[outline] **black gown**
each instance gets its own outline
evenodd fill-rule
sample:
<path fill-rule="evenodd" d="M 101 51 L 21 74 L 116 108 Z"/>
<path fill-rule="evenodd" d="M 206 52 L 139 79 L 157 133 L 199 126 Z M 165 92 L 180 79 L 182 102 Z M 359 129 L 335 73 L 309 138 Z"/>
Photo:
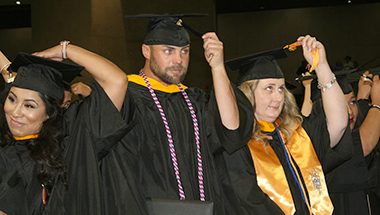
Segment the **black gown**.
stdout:
<path fill-rule="evenodd" d="M 334 215 L 351 215 L 362 214 L 360 215 L 370 214 L 368 206 L 366 189 L 368 189 L 376 187 L 378 178 L 378 159 L 376 159 L 374 151 L 365 158 L 363 152 L 358 128 L 351 132 L 354 145 L 354 156 L 343 164 L 335 169 L 333 171 L 326 175 L 326 179 L 331 199 L 334 205 Z"/>
<path fill-rule="evenodd" d="M 2 187 L 4 193 L 14 197 L 14 201 L 8 199 L 7 201 L 1 201 L 0 205 L 7 203 L 5 207 L 8 208 L 7 214 L 30 214 L 28 215 L 39 214 L 57 214 L 55 215 L 65 214 L 65 210 L 63 206 L 63 196 L 64 186 L 62 182 L 56 179 L 53 188 L 52 188 L 50 197 L 45 204 L 43 204 L 42 197 L 42 186 L 37 177 L 39 170 L 38 164 L 30 157 L 30 153 L 26 145 L 29 139 L 24 140 L 17 140 L 11 145 L 1 148 L 2 151 L 6 157 L 3 161 L 8 160 L 8 168 L 14 167 L 16 172 L 8 172 L 13 174 L 12 178 L 4 178 L 14 180 L 14 177 L 20 177 L 23 190 L 21 192 L 21 188 L 15 189 L 11 186 L 6 186 Z M 6 84 L 6 89 L 9 89 L 13 85 L 9 84 Z M 6 175 L 1 175 L 1 177 L 7 177 L 7 173 Z M 16 183 L 20 183 L 18 179 Z M 4 184 L 4 181 L 0 182 Z M 22 202 L 21 199 L 25 199 Z M 18 212 L 23 211 L 22 213 Z"/>
<path fill-rule="evenodd" d="M 4 212 L 9 215 L 23 215 L 28 214 L 28 207 L 26 197 L 26 192 L 23 181 L 20 175 L 11 160 L 9 160 L 8 156 L 3 153 L 3 149 L 0 147 L 0 211 Z"/>
<path fill-rule="evenodd" d="M 110 214 L 148 214 L 146 200 L 152 198 L 179 199 L 179 193 L 169 150 L 168 141 L 164 125 L 158 110 L 148 90 L 145 86 L 130 82 L 123 109 L 124 117 L 138 120 L 133 128 L 111 152 L 101 161 L 102 176 L 107 193 L 105 194 L 106 202 L 106 211 Z M 197 88 L 188 88 L 186 91 L 194 107 L 198 120 L 200 134 L 201 154 L 203 162 L 205 195 L 206 201 L 214 201 L 214 214 L 224 214 L 223 203 L 223 194 L 221 190 L 213 155 L 214 152 L 223 148 L 231 152 L 246 144 L 250 136 L 253 120 L 252 106 L 239 89 L 234 88 L 240 113 L 240 127 L 236 130 L 228 130 L 222 124 L 213 94 L 209 95 Z M 160 90 L 155 91 L 166 115 L 173 138 L 179 166 L 180 175 L 185 194 L 187 200 L 200 200 L 198 184 L 196 147 L 193 124 L 189 109 L 183 97 L 181 92 L 168 93 Z M 138 203 L 130 205 L 131 199 Z M 134 198 L 130 197 L 131 193 Z"/>
<path fill-rule="evenodd" d="M 98 215 L 105 214 L 103 202 L 103 188 L 101 182 L 100 168 L 98 163 L 119 140 L 124 136 L 131 126 L 127 125 L 125 120 L 101 87 L 94 79 L 89 83 L 92 90 L 91 95 L 82 101 L 77 101 L 73 103 L 65 113 L 64 128 L 65 138 L 62 145 L 62 151 L 67 167 L 67 187 L 57 179 L 46 205 L 42 204 L 42 187 L 37 178 L 37 171 L 38 167 L 35 161 L 30 158 L 29 153 L 25 145 L 26 141 L 16 141 L 16 144 L 3 149 L 12 162 L 17 168 L 22 178 L 26 193 L 28 212 L 22 214 L 50 214 L 54 215 L 63 214 L 85 214 Z M 14 207 L 21 206 L 16 197 L 7 207 Z M 9 214 L 19 214 L 21 213 L 14 213 L 10 210 Z M 11 189 L 5 190 L 11 193 Z"/>
<path fill-rule="evenodd" d="M 30 153 L 26 145 L 27 140 L 23 140 L 21 141 L 15 141 L 15 144 L 8 146 L 3 149 L 5 153 L 16 167 L 23 180 L 23 183 L 25 187 L 29 214 L 42 214 L 43 210 L 44 210 L 44 206 L 42 202 L 42 185 L 37 179 L 38 170 L 38 166 L 36 162 L 30 157 Z"/>
<path fill-rule="evenodd" d="M 62 204 L 62 199 L 61 195 L 56 196 L 58 187 L 63 186 L 62 182 L 57 180 L 56 181 L 52 190 L 51 195 L 46 204 L 43 204 L 42 197 L 43 188 L 37 177 L 39 170 L 39 166 L 30 156 L 30 152 L 26 145 L 29 140 L 16 140 L 14 144 L 3 148 L 4 152 L 9 159 L 16 168 L 22 179 L 23 185 L 25 190 L 25 194 L 27 205 L 27 214 L 32 215 L 47 214 L 51 214 L 50 212 L 54 212 L 53 214 L 66 214 Z M 9 204 L 13 207 L 17 207 L 18 202 L 12 202 Z"/>
<path fill-rule="evenodd" d="M 93 78 L 89 84 L 92 90 L 91 95 L 87 97 L 82 101 L 77 101 L 70 105 L 69 109 L 65 113 L 65 126 L 66 136 L 64 142 L 64 146 L 63 153 L 67 166 L 68 185 L 67 190 L 63 188 L 60 190 L 64 197 L 64 205 L 67 214 L 90 214 L 92 215 L 111 214 L 106 212 L 103 203 L 103 191 L 99 163 L 102 159 L 119 141 L 133 126 L 129 126 L 123 118 L 121 114 L 98 83 Z"/>
<path fill-rule="evenodd" d="M 359 214 L 361 215 L 370 214 L 367 199 L 368 189 L 375 188 L 378 184 L 379 160 L 374 151 L 365 157 L 364 158 L 359 129 L 355 128 L 351 133 L 354 146 L 354 156 L 343 164 L 335 169 L 333 171 L 326 175 L 326 181 L 329 189 L 330 197 L 334 205 L 334 215 L 354 215 Z M 369 109 L 368 100 L 358 100 L 359 115 L 357 121 L 357 125 L 361 125 Z"/>
<path fill-rule="evenodd" d="M 228 214 L 281 214 L 285 214 L 277 204 L 270 199 L 268 195 L 261 190 L 257 183 L 256 173 L 249 147 L 247 146 L 232 154 L 225 152 L 218 155 L 218 164 L 220 172 L 220 178 L 222 178 L 222 185 L 228 199 L 229 204 L 225 205 Z M 303 121 L 302 126 L 310 137 L 316 153 L 321 164 L 325 174 L 340 165 L 352 156 L 352 144 L 348 126 L 338 145 L 331 149 L 329 145 L 330 141 L 324 114 L 322 111 L 317 115 L 312 115 Z M 309 214 L 308 209 L 302 198 L 299 188 L 293 176 L 286 160 L 285 155 L 276 131 L 265 134 L 272 136 L 274 140 L 269 140 L 270 145 L 276 154 L 280 161 L 285 173 L 289 187 L 291 191 L 296 210 L 295 214 Z M 297 165 L 295 164 L 298 171 L 300 173 Z M 303 183 L 303 178 L 301 177 Z"/>
<path fill-rule="evenodd" d="M 373 159 L 376 159 L 377 161 L 377 183 L 376 187 L 369 189 L 367 189 L 368 195 L 369 195 L 371 211 L 372 211 L 372 214 L 380 214 L 380 185 L 379 181 L 380 177 L 380 143 L 378 143 L 377 146 L 374 151 L 376 152 L 373 155 Z"/>

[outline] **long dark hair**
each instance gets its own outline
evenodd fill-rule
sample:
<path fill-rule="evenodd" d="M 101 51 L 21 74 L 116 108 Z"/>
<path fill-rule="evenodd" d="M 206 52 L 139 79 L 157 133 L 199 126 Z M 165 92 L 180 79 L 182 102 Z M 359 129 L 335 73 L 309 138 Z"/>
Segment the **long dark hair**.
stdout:
<path fill-rule="evenodd" d="M 49 117 L 46 121 L 44 121 L 38 138 L 27 141 L 26 145 L 30 153 L 31 158 L 39 165 L 38 181 L 45 186 L 47 200 L 50 195 L 56 179 L 61 180 L 66 187 L 67 185 L 67 181 L 66 174 L 67 170 L 65 162 L 61 152 L 61 146 L 64 135 L 62 131 L 63 119 L 63 111 L 60 107 L 59 102 L 51 97 L 44 94 L 39 93 L 39 95 L 45 104 L 46 112 Z M 0 97 L 1 101 L 0 114 L 0 146 L 4 147 L 15 144 L 15 141 L 6 121 L 4 109 L 4 104 L 9 92 L 10 89 L 3 91 Z"/>

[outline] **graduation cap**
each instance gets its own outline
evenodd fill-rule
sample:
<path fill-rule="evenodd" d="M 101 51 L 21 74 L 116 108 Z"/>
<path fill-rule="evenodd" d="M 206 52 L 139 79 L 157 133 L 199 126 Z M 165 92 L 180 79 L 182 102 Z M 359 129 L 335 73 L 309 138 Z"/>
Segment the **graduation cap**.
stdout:
<path fill-rule="evenodd" d="M 297 86 L 290 82 L 286 81 L 285 80 L 285 85 L 288 90 L 292 90 L 296 88 L 297 88 Z"/>
<path fill-rule="evenodd" d="M 246 81 L 251 80 L 273 78 L 284 78 L 284 75 L 281 69 L 277 63 L 276 59 L 286 58 L 287 55 L 282 47 L 246 56 L 226 61 L 225 64 L 232 70 L 239 70 L 238 82 L 237 85 L 239 85 Z"/>
<path fill-rule="evenodd" d="M 61 62 L 24 53 L 19 53 L 15 59 L 12 63 L 10 68 L 12 73 L 12 71 L 18 72 L 12 85 L 12 86 L 35 91 L 45 94 L 49 95 L 55 99 L 59 100 L 63 97 L 64 91 L 66 87 L 70 86 L 70 82 L 77 76 L 79 76 L 84 67 L 78 65 Z"/>
<path fill-rule="evenodd" d="M 348 75 L 356 71 L 357 70 L 346 70 L 342 71 L 339 71 L 334 73 L 336 78 L 336 80 L 340 86 L 340 87 L 345 95 L 350 93 L 353 92 L 353 89 L 347 78 L 347 74 Z M 310 77 L 314 77 L 312 82 L 311 83 L 311 99 L 313 102 L 321 98 L 321 93 L 317 86 L 318 84 L 317 77 L 314 75 Z"/>
<path fill-rule="evenodd" d="M 143 44 L 150 45 L 171 45 L 181 47 L 190 44 L 190 38 L 188 33 L 186 29 L 193 33 L 199 37 L 202 37 L 203 34 L 199 33 L 183 22 L 182 17 L 202 17 L 209 16 L 206 14 L 166 14 L 162 15 L 152 14 L 141 14 L 139 15 L 128 15 L 123 17 L 128 18 L 135 18 L 133 19 L 142 18 L 148 18 L 150 19 L 143 42 Z"/>

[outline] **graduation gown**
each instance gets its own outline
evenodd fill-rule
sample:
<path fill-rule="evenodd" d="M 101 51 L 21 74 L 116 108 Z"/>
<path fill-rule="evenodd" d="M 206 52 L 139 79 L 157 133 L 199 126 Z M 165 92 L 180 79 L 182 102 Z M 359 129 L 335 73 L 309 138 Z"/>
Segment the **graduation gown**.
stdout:
<path fill-rule="evenodd" d="M 42 204 L 42 185 L 37 181 L 38 165 L 31 158 L 25 144 L 29 140 L 17 141 L 14 145 L 4 148 L 5 152 L 17 169 L 22 178 L 22 181 L 25 188 L 28 212 L 23 214 L 99 214 L 105 214 L 103 203 L 103 193 L 100 175 L 99 162 L 108 151 L 124 136 L 131 126 L 127 125 L 125 120 L 101 87 L 94 79 L 89 83 L 92 90 L 91 95 L 84 100 L 74 102 L 65 113 L 63 130 L 65 137 L 62 146 L 62 151 L 67 167 L 67 187 L 60 181 L 56 179 L 56 181 L 46 205 Z M 18 210 L 22 209 L 21 204 L 14 200 L 8 208 L 19 205 Z M 19 213 L 7 212 L 10 214 L 21 214 Z"/>
<path fill-rule="evenodd" d="M 104 186 L 108 189 L 105 195 L 106 203 L 106 211 L 110 214 L 148 214 L 146 200 L 152 198 L 179 199 L 179 193 L 169 149 L 167 136 L 162 119 L 150 93 L 143 83 L 134 83 L 129 75 L 130 82 L 122 113 L 125 117 L 137 119 L 137 123 L 133 128 L 110 153 L 102 161 L 101 167 Z M 234 87 L 240 114 L 240 127 L 236 130 L 229 130 L 222 125 L 213 94 L 209 95 L 197 88 L 187 88 L 186 91 L 194 108 L 198 120 L 200 136 L 201 153 L 203 164 L 203 171 L 205 194 L 206 201 L 214 201 L 214 214 L 225 214 L 223 207 L 224 201 L 214 160 L 213 153 L 224 148 L 230 152 L 246 144 L 250 136 L 253 120 L 252 107 L 241 91 Z M 200 200 L 198 183 L 197 164 L 197 155 L 193 124 L 189 109 L 181 92 L 168 92 L 163 85 L 157 89 L 160 84 L 154 80 L 150 79 L 152 85 L 166 115 L 173 139 L 183 188 L 187 200 Z M 128 197 L 131 190 L 138 207 L 131 206 Z M 134 78 L 143 80 L 135 76 Z"/>
<path fill-rule="evenodd" d="M 42 197 L 42 192 L 43 188 L 40 182 L 38 181 L 37 176 L 39 172 L 39 166 L 30 156 L 30 152 L 25 144 L 31 139 L 26 139 L 24 140 L 17 140 L 11 145 L 2 148 L 4 154 L 10 162 L 9 167 L 13 166 L 18 171 L 14 173 L 14 177 L 20 177 L 24 191 L 22 191 L 18 188 L 19 195 L 24 195 L 26 206 L 25 210 L 23 206 L 24 203 L 19 201 L 22 197 L 18 196 L 14 198 L 16 201 L 3 201 L 9 203 L 6 208 L 11 208 L 9 214 L 18 214 L 16 211 L 26 211 L 21 214 L 27 214 L 31 215 L 36 214 L 54 214 L 56 215 L 65 214 L 62 200 L 64 191 L 64 185 L 56 176 L 54 185 L 51 191 L 50 197 L 45 204 L 43 204 Z M 11 84 L 6 84 L 7 89 L 11 87 Z"/>
<path fill-rule="evenodd" d="M 326 175 L 327 184 L 329 189 L 330 197 L 334 205 L 334 215 L 351 215 L 362 214 L 360 215 L 370 214 L 368 206 L 366 189 L 374 188 L 377 184 L 378 170 L 378 160 L 374 158 L 374 152 L 368 155 L 367 161 L 364 157 L 360 137 L 359 130 L 355 129 L 352 133 L 352 135 L 354 146 L 354 156 L 343 164 L 335 169 L 333 171 Z"/>
<path fill-rule="evenodd" d="M 64 185 L 59 181 L 57 179 L 51 192 L 51 195 L 46 204 L 43 204 L 43 188 L 40 182 L 38 181 L 37 176 L 39 172 L 39 167 L 37 163 L 30 157 L 30 152 L 27 147 L 27 142 L 31 140 L 28 139 L 26 140 L 16 140 L 14 144 L 3 148 L 4 152 L 12 163 L 16 168 L 18 172 L 21 177 L 22 181 L 25 191 L 25 195 L 27 206 L 27 211 L 25 214 L 33 215 L 46 214 L 51 214 L 50 212 L 54 211 L 53 215 L 54 214 L 63 214 L 65 213 L 62 202 L 62 196 L 56 196 L 56 190 L 57 188 Z M 19 203 L 17 201 L 12 202 L 8 204 L 13 207 L 17 207 Z M 21 209 L 23 204 L 20 204 Z M 15 199 L 21 198 L 20 196 Z M 10 214 L 14 214 L 11 211 Z M 16 211 L 20 209 L 18 208 Z"/>
<path fill-rule="evenodd" d="M 369 197 L 370 201 L 370 205 L 372 213 L 373 214 L 380 214 L 380 185 L 379 181 L 380 175 L 380 162 L 379 151 L 380 145 L 378 142 L 377 147 L 374 151 L 376 152 L 370 154 L 372 159 L 376 161 L 371 163 L 376 164 L 371 166 L 375 166 L 373 167 L 377 168 L 377 183 L 376 187 L 372 188 L 367 190 Z M 369 157 L 368 155 L 366 158 L 366 160 L 368 156 Z"/>
<path fill-rule="evenodd" d="M 272 201 L 268 195 L 261 190 L 257 183 L 256 173 L 249 147 L 247 146 L 232 154 L 225 152 L 218 155 L 218 164 L 220 172 L 220 178 L 222 178 L 222 185 L 228 199 L 228 203 L 225 207 L 229 214 L 285 214 L 276 203 Z M 323 111 L 319 111 L 317 115 L 313 114 L 309 117 L 304 119 L 302 126 L 305 130 L 310 138 L 322 167 L 325 174 L 340 165 L 352 156 L 352 144 L 348 126 L 338 145 L 332 149 L 330 147 L 330 141 Z M 293 176 L 286 160 L 285 153 L 281 145 L 279 137 L 275 131 L 265 134 L 272 136 L 274 140 L 269 140 L 270 145 L 274 151 L 282 166 L 292 195 L 296 211 L 295 214 L 309 214 L 308 209 L 302 198 L 300 190 Z M 304 184 L 303 178 L 301 177 L 302 183 Z M 300 173 L 297 165 L 295 164 L 298 171 Z"/>
<path fill-rule="evenodd" d="M 67 189 L 62 188 L 59 195 L 63 195 L 65 209 L 67 214 L 89 214 L 94 215 L 99 214 L 109 214 L 104 210 L 103 199 L 104 197 L 99 164 L 102 159 L 119 141 L 124 136 L 131 126 L 127 124 L 118 110 L 98 83 L 93 78 L 89 84 L 92 90 L 91 95 L 87 97 L 82 101 L 77 101 L 70 105 L 69 109 L 65 113 L 65 121 L 64 126 L 66 134 L 64 142 L 63 154 L 67 165 L 67 176 L 68 184 Z"/>
<path fill-rule="evenodd" d="M 354 148 L 354 156 L 350 159 L 326 175 L 326 179 L 331 199 L 334 205 L 334 215 L 351 215 L 362 214 L 360 215 L 370 214 L 370 211 L 367 194 L 368 194 L 368 189 L 378 186 L 379 160 L 375 153 L 375 150 L 365 157 L 364 158 L 359 130 L 357 127 L 351 132 Z M 359 115 L 357 121 L 357 126 L 360 126 L 364 120 L 369 108 L 369 100 L 358 100 Z M 373 210 L 371 214 L 375 214 Z"/>
<path fill-rule="evenodd" d="M 0 211 L 4 212 L 9 215 L 23 215 L 28 214 L 28 207 L 26 197 L 26 191 L 21 177 L 11 160 L 9 160 L 8 156 L 3 153 L 3 149 L 0 147 Z"/>

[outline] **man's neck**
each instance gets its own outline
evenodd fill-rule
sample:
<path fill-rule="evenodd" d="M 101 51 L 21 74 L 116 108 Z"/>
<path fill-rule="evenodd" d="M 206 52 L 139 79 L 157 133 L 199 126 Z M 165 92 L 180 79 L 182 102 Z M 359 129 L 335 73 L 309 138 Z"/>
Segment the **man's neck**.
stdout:
<path fill-rule="evenodd" d="M 153 79 L 157 81 L 163 85 L 165 86 L 169 86 L 172 84 L 169 84 L 163 81 L 151 71 L 149 67 L 146 66 L 142 69 L 143 71 L 146 76 L 147 77 Z"/>

